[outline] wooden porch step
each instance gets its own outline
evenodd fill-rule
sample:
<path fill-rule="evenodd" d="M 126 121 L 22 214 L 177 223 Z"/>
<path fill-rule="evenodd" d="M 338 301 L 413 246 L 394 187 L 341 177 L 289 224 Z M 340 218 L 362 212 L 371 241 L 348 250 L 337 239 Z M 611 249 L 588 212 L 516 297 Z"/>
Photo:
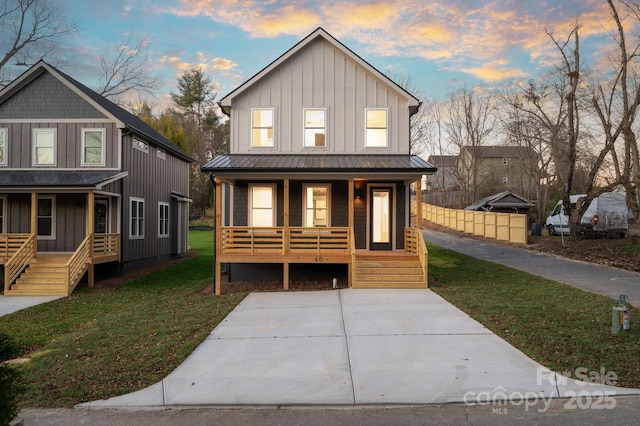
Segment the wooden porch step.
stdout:
<path fill-rule="evenodd" d="M 53 289 L 47 290 L 35 290 L 31 289 L 21 290 L 13 290 L 13 289 L 5 292 L 5 296 L 63 296 L 63 297 L 68 295 L 66 289 L 62 290 Z"/>
<path fill-rule="evenodd" d="M 423 273 L 419 258 L 410 254 L 393 252 L 382 254 L 356 254 L 355 264 L 353 270 L 353 280 L 352 287 L 357 288 L 426 288 L 426 280 Z"/>

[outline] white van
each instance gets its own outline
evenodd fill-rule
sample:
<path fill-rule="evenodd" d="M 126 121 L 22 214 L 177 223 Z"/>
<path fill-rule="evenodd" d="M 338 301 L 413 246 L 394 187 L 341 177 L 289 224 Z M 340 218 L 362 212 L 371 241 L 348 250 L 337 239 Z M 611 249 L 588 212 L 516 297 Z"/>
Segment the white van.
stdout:
<path fill-rule="evenodd" d="M 606 192 L 595 198 L 582 216 L 580 230 L 581 234 L 585 234 L 596 233 L 600 234 L 605 233 L 609 235 L 624 236 L 628 233 L 628 208 L 626 202 L 626 195 L 622 192 Z M 550 235 L 556 235 L 561 233 L 568 234 L 569 232 L 568 218 L 564 213 L 562 200 L 559 200 L 547 219 L 545 225 Z M 571 209 L 575 209 L 579 200 L 587 195 L 584 194 L 570 196 Z"/>

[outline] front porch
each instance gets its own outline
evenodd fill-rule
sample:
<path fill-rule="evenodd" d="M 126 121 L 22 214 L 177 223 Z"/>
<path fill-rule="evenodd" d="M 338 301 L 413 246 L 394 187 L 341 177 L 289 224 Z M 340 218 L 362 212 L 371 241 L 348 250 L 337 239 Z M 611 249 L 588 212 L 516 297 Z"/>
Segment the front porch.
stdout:
<path fill-rule="evenodd" d="M 87 272 L 88 284 L 91 288 L 94 283 L 94 265 L 104 263 L 118 261 L 120 252 L 119 242 L 120 238 L 119 234 L 98 234 L 94 233 L 87 236 L 73 253 L 50 253 L 37 251 L 36 234 L 0 234 L 0 265 L 4 265 L 4 296 L 69 296 Z"/>
<path fill-rule="evenodd" d="M 348 268 L 348 279 L 349 287 L 358 288 L 426 288 L 428 255 L 421 229 L 413 227 L 404 229 L 404 250 L 384 251 L 356 250 L 352 228 L 347 227 L 325 228 L 291 227 L 221 227 L 216 234 L 218 251 L 215 261 L 216 270 L 215 283 L 216 294 L 221 294 L 221 263 L 283 264 L 283 289 L 288 291 L 290 282 L 289 276 L 290 264 L 346 264 Z"/>

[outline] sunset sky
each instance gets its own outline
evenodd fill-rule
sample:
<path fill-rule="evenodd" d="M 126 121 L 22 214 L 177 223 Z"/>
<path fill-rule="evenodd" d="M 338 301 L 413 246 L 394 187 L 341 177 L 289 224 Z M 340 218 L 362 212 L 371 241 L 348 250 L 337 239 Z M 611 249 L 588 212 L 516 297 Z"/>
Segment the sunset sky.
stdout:
<path fill-rule="evenodd" d="M 218 99 L 271 62 L 318 26 L 322 27 L 381 71 L 397 76 L 410 77 L 420 90 L 419 97 L 444 99 L 452 89 L 467 86 L 495 87 L 512 78 L 526 80 L 539 74 L 557 61 L 557 52 L 545 33 L 545 28 L 565 35 L 579 14 L 582 25 L 582 51 L 587 65 L 593 65 L 603 58 L 610 36 L 609 10 L 605 0 L 496 0 L 492 1 L 470 0 L 360 0 L 356 2 L 341 0 L 310 1 L 242 0 L 57 0 L 67 11 L 68 16 L 79 23 L 81 32 L 65 39 L 56 54 L 65 59 L 63 70 L 91 87 L 96 87 L 97 59 L 101 52 L 130 32 L 138 36 L 149 36 L 148 52 L 155 65 L 155 71 L 162 79 L 162 87 L 151 101 L 158 106 L 168 103 L 169 93 L 176 90 L 176 76 L 194 66 L 201 66 L 216 83 Z"/>

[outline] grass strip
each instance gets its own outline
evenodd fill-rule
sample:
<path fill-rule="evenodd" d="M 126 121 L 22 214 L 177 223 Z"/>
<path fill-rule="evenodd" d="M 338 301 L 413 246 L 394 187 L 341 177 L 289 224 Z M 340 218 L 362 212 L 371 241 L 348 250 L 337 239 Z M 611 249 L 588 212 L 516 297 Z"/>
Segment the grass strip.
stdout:
<path fill-rule="evenodd" d="M 552 370 L 576 378 L 576 369 L 584 368 L 586 372 L 616 372 L 618 386 L 640 388 L 640 313 L 638 309 L 630 308 L 631 322 L 630 330 L 616 335 L 611 334 L 612 310 L 613 302 L 610 298 L 585 291 L 500 265 L 478 259 L 427 243 L 429 254 L 429 273 L 436 280 L 430 285 L 431 289 L 516 347 L 536 361 Z M 591 375 L 595 381 L 599 378 L 595 375 Z"/>
<path fill-rule="evenodd" d="M 247 293 L 216 296 L 198 294 L 212 282 L 212 231 L 190 231 L 190 244 L 197 252 L 196 256 L 136 279 L 110 291 L 79 290 L 69 297 L 14 313 L 0 318 L 0 332 L 4 332 L 19 346 L 22 356 L 31 358 L 30 362 L 18 366 L 26 388 L 20 400 L 23 407 L 68 407 L 82 402 L 106 398 L 141 389 L 159 381 L 178 366 L 206 337 L 221 320 L 245 297 Z"/>

